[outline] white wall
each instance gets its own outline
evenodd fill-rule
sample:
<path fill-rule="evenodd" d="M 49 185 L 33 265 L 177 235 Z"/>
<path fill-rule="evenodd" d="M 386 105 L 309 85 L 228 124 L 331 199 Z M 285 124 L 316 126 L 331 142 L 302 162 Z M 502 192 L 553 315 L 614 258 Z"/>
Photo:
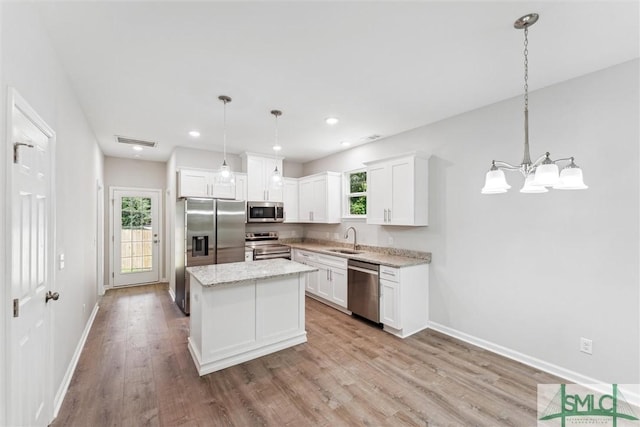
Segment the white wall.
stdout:
<path fill-rule="evenodd" d="M 60 293 L 60 300 L 51 306 L 54 329 L 52 339 L 54 355 L 53 364 L 54 394 L 58 391 L 97 299 L 96 277 L 97 199 L 97 181 L 103 178 L 103 156 L 71 87 L 44 30 L 32 3 L 3 2 L 1 28 L 1 72 L 0 77 L 3 136 L 6 132 L 5 107 L 8 86 L 13 86 L 55 131 L 57 135 L 56 166 L 56 254 L 65 253 L 65 270 L 56 270 L 53 288 Z M 3 298 L 1 316 L 4 320 L 8 315 L 8 299 Z M 2 194 L 3 213 L 7 211 L 5 190 L 3 185 Z M 7 162 L 6 151 L 2 149 L 3 155 L 0 160 L 4 171 Z M 0 412 L 0 426 L 4 422 Z"/>
<path fill-rule="evenodd" d="M 5 245 L 7 241 L 7 237 L 5 225 L 6 201 L 7 196 L 5 183 L 7 182 L 6 175 L 7 171 L 6 164 L 8 147 L 5 140 L 4 146 L 0 150 L 0 243 L 0 274 L 0 278 L 5 284 L 9 282 L 5 266 L 6 258 Z M 0 137 L 5 137 L 6 133 L 6 101 L 7 95 L 3 78 L 3 67 L 4 58 L 2 54 L 2 47 L 4 43 L 3 24 L 3 3 L 0 1 L 0 85 L 0 126 Z M 0 351 L 0 425 L 6 425 L 6 388 L 7 382 L 5 369 L 6 363 L 6 351 Z M 0 343 L 4 345 L 8 341 L 5 333 L 6 329 L 6 322 L 9 310 L 9 300 L 7 286 L 0 286 Z"/>
<path fill-rule="evenodd" d="M 639 206 L 640 185 L 637 163 L 639 156 L 639 60 L 634 61 L 530 93 L 530 131 L 533 157 L 549 150 L 554 158 L 574 155 L 590 188 L 585 191 L 552 191 L 546 194 L 519 194 L 522 178 L 514 173 L 506 175 L 513 188 L 507 194 L 488 196 L 479 194 L 491 159 L 520 163 L 522 157 L 523 131 L 522 98 L 511 99 L 304 165 L 305 175 L 324 170 L 347 170 L 359 167 L 362 162 L 415 149 L 431 153 L 429 180 L 430 226 L 414 228 L 357 224 L 359 241 L 386 246 L 391 236 L 396 246 L 434 253 L 430 271 L 430 316 L 434 322 L 603 382 L 640 383 Z M 593 339 L 593 356 L 578 351 L 580 336 Z M 305 230 L 306 235 L 345 229 L 341 226 L 309 226 Z"/>
<path fill-rule="evenodd" d="M 162 218 L 160 228 L 160 280 L 167 278 L 165 253 L 167 241 L 164 236 L 166 227 L 165 208 L 166 203 L 165 192 L 167 178 L 166 173 L 167 163 L 134 159 L 129 159 L 106 156 L 104 164 L 105 194 L 105 240 L 107 244 L 105 250 L 105 284 L 109 284 L 109 268 L 112 249 L 109 245 L 110 239 L 108 234 L 112 205 L 109 200 L 111 187 L 123 187 L 153 189 L 158 189 L 162 191 L 160 205 L 160 210 Z"/>

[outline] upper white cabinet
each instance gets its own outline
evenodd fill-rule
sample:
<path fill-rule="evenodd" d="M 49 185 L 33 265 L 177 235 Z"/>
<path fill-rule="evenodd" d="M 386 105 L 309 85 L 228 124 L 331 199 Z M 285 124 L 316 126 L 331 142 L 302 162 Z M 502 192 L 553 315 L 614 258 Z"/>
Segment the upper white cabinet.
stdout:
<path fill-rule="evenodd" d="M 178 197 L 202 197 L 217 198 L 234 199 L 236 196 L 236 187 L 234 183 L 222 184 L 216 181 L 216 173 L 212 171 L 192 169 L 181 169 L 178 173 Z"/>
<path fill-rule="evenodd" d="M 336 172 L 324 172 L 317 174 L 305 177 L 299 179 L 299 222 L 310 223 L 341 223 L 341 174 Z"/>
<path fill-rule="evenodd" d="M 234 173 L 235 181 L 235 200 L 247 200 L 247 173 Z"/>
<path fill-rule="evenodd" d="M 272 185 L 271 177 L 276 165 L 281 174 L 283 170 L 282 163 L 282 159 L 276 159 L 272 157 L 263 156 L 249 153 L 242 153 L 243 167 L 247 174 L 247 200 L 252 201 L 268 201 L 283 202 L 283 193 L 282 186 L 276 186 Z"/>
<path fill-rule="evenodd" d="M 365 163 L 367 167 L 367 224 L 422 226 L 428 225 L 428 156 L 421 153 L 411 153 L 391 158 Z"/>
<path fill-rule="evenodd" d="M 283 178 L 283 194 L 284 216 L 284 222 L 286 223 L 299 222 L 299 186 L 297 178 Z"/>

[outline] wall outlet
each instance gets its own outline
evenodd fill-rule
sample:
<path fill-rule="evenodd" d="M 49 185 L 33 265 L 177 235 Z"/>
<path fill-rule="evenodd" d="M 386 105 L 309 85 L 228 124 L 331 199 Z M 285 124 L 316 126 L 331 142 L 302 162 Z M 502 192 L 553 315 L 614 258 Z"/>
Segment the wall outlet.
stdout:
<path fill-rule="evenodd" d="M 589 354 L 591 355 L 593 350 L 593 341 L 590 339 L 585 338 L 581 337 L 580 340 L 580 351 L 584 353 Z"/>
<path fill-rule="evenodd" d="M 389 236 L 388 239 L 388 245 L 392 246 L 394 244 L 394 240 L 392 236 Z"/>

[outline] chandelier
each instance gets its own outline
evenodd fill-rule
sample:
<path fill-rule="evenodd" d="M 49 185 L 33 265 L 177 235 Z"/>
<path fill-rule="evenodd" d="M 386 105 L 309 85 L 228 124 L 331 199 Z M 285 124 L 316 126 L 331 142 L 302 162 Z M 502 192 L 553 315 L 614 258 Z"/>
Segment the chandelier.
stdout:
<path fill-rule="evenodd" d="M 495 194 L 504 193 L 512 187 L 507 183 L 503 170 L 521 172 L 525 180 L 520 192 L 525 193 L 543 193 L 548 192 L 548 187 L 556 189 L 584 189 L 588 188 L 583 181 L 582 170 L 575 163 L 573 157 L 563 158 L 552 160 L 548 151 L 534 162 L 531 161 L 529 145 L 528 112 L 528 28 L 537 22 L 539 15 L 531 12 L 515 21 L 514 28 L 524 30 L 524 152 L 523 159 L 520 165 L 514 165 L 506 162 L 493 160 L 490 169 L 486 175 L 484 186 L 481 190 L 482 194 Z M 558 164 L 566 164 L 559 173 Z"/>

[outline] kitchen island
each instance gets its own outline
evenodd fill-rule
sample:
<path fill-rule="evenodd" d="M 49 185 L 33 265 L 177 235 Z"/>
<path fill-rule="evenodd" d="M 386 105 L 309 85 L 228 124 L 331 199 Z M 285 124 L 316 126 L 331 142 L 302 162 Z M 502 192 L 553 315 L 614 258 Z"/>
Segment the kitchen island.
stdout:
<path fill-rule="evenodd" d="M 200 376 L 306 342 L 305 319 L 305 275 L 318 269 L 295 262 L 283 259 L 253 261 L 192 267 L 186 268 L 191 277 L 191 292 L 190 335 L 188 339 L 188 347 Z"/>

